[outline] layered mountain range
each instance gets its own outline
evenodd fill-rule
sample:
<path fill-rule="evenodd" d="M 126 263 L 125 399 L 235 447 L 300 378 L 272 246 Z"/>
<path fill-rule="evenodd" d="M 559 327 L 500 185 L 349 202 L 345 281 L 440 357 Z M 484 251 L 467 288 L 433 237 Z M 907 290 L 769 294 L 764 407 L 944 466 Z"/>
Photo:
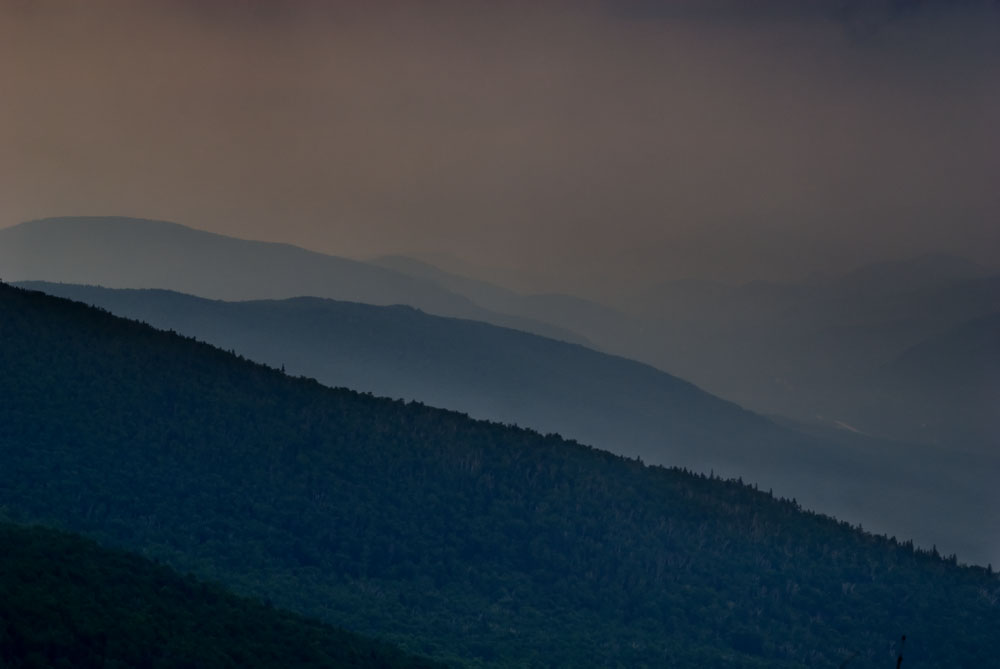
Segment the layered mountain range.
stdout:
<path fill-rule="evenodd" d="M 612 307 L 571 295 L 518 293 L 484 281 L 446 271 L 411 258 L 392 256 L 365 262 L 316 253 L 288 245 L 234 239 L 160 221 L 114 217 L 71 217 L 39 220 L 0 230 L 0 277 L 10 281 L 36 280 L 126 288 L 158 288 L 223 300 L 277 299 L 309 296 L 384 305 L 409 305 L 431 314 L 475 320 L 580 344 L 646 363 L 690 381 L 708 391 L 757 412 L 824 426 L 855 430 L 876 437 L 935 445 L 951 450 L 994 453 L 996 444 L 995 410 L 950 410 L 959 406 L 949 388 L 929 381 L 901 383 L 892 371 L 908 351 L 1000 311 L 1000 275 L 961 258 L 934 255 L 864 267 L 839 276 L 815 276 L 796 282 L 753 282 L 737 286 L 700 280 L 672 281 L 614 298 Z M 979 394 L 959 408 L 989 405 Z"/>
<path fill-rule="evenodd" d="M 196 338 L 291 373 L 315 378 L 322 383 L 457 410 L 476 417 L 553 433 L 649 463 L 736 477 L 798 499 L 801 503 L 876 530 L 896 533 L 958 553 L 962 559 L 983 563 L 998 559 L 996 519 L 979 511 L 1000 502 L 993 484 L 1000 472 L 997 461 L 983 454 L 960 454 L 911 443 L 887 441 L 849 431 L 776 423 L 711 395 L 686 382 L 646 365 L 564 342 L 473 321 L 436 317 L 405 306 L 384 307 L 312 298 L 234 302 L 215 301 L 166 291 L 113 289 L 36 282 L 23 285 L 106 309 L 113 313 Z"/>

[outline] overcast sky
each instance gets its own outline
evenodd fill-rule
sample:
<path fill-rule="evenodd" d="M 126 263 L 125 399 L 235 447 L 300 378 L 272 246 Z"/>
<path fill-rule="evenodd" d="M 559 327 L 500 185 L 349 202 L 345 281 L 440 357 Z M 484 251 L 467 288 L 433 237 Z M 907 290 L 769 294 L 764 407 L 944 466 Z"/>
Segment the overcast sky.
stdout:
<path fill-rule="evenodd" d="M 739 279 L 792 277 L 932 251 L 958 253 L 997 268 L 1000 256 L 1000 3 L 974 0 L 706 0 L 310 2 L 289 0 L 0 0 L 0 226 L 53 215 L 116 214 L 161 218 L 235 236 L 287 242 L 355 258 L 393 252 L 457 258 L 473 266 L 514 269 L 532 289 L 601 292 L 681 276 Z"/>

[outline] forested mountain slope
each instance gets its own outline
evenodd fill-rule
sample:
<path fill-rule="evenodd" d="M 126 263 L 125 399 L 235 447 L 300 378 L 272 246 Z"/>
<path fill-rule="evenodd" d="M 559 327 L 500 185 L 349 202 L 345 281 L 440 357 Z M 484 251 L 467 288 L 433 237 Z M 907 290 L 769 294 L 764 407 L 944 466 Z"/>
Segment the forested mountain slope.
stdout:
<path fill-rule="evenodd" d="M 837 665 L 857 650 L 868 666 L 891 665 L 893 640 L 908 633 L 909 662 L 929 667 L 986 667 L 1000 652 L 1000 580 L 987 569 L 968 568 L 894 540 L 875 537 L 743 485 L 654 467 L 525 430 L 472 420 L 460 414 L 333 389 L 236 358 L 217 349 L 50 296 L 0 286 L 0 503 L 15 520 L 43 520 L 129 548 L 345 627 L 400 642 L 409 650 L 472 665 L 703 666 L 795 667 Z"/>
<path fill-rule="evenodd" d="M 961 460 L 933 449 L 876 440 L 852 433 L 807 435 L 790 431 L 649 366 L 566 343 L 473 321 L 436 317 L 405 307 L 383 307 L 310 298 L 229 303 L 155 290 L 115 290 L 63 284 L 24 284 L 203 340 L 297 375 L 313 376 L 322 383 L 457 410 L 477 417 L 553 433 L 652 464 L 681 466 L 724 476 L 738 476 L 793 497 L 808 506 L 877 530 L 908 536 L 929 547 L 933 544 L 974 562 L 1000 561 L 995 519 L 980 512 L 982 506 L 1000 503 L 996 487 L 997 463 Z"/>
<path fill-rule="evenodd" d="M 0 522 L 0 665 L 8 669 L 54 667 L 117 669 L 129 667 L 169 668 L 180 667 L 308 667 L 351 668 L 432 667 L 438 664 L 403 654 L 396 649 L 230 593 L 134 555 L 104 548 L 77 536 L 36 527 L 31 528 Z"/>
<path fill-rule="evenodd" d="M 386 307 L 313 298 L 267 301 L 221 302 L 160 290 L 119 290 L 67 284 L 24 282 L 21 286 L 94 305 L 121 316 L 191 336 L 274 367 L 285 367 L 289 374 L 313 376 L 321 383 L 458 410 L 478 417 L 558 433 L 656 464 L 672 463 L 733 473 L 749 463 L 749 446 L 790 439 L 768 421 L 733 404 L 707 394 L 691 384 L 643 364 L 552 339 L 474 321 L 437 317 L 404 306 Z"/>

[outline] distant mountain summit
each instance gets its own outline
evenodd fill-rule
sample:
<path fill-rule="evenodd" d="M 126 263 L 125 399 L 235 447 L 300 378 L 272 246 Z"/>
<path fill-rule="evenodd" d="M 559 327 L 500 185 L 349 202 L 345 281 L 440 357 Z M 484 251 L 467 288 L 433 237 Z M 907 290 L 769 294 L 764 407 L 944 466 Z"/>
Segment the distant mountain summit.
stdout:
<path fill-rule="evenodd" d="M 950 446 L 961 431 L 961 421 L 953 421 L 953 430 L 924 431 L 900 430 L 876 410 L 863 409 L 879 371 L 910 348 L 1000 309 L 1000 276 L 967 259 L 943 254 L 927 254 L 911 259 L 873 264 L 839 276 L 817 277 L 798 283 L 753 282 L 738 286 L 699 281 L 680 281 L 657 285 L 632 297 L 628 312 L 647 327 L 648 338 L 620 353 L 648 362 L 697 383 L 701 387 L 758 412 L 788 416 L 803 421 L 846 422 L 872 433 L 895 439 L 911 439 L 917 434 L 926 442 Z M 934 382 L 925 375 L 919 382 Z"/>
<path fill-rule="evenodd" d="M 315 252 L 287 244 L 244 240 L 194 229 L 176 223 L 129 217 L 63 217 L 36 220 L 0 230 L 0 278 L 7 281 L 38 280 L 99 285 L 120 288 L 156 288 L 169 289 L 215 299 L 238 300 L 312 296 L 382 305 L 405 304 L 439 315 L 480 320 L 579 343 L 585 339 L 567 330 L 538 321 L 490 311 L 432 281 L 371 264 Z"/>

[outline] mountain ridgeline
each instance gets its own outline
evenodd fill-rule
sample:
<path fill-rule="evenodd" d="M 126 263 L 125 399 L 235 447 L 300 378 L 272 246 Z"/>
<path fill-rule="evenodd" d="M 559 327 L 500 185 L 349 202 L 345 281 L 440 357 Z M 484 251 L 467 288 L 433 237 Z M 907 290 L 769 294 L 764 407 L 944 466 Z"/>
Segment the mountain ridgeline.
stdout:
<path fill-rule="evenodd" d="M 934 440 L 960 448 L 963 444 L 988 444 L 996 446 L 1000 437 L 1000 318 L 1000 311 L 964 323 L 938 336 L 930 338 L 910 347 L 880 369 L 872 386 L 877 396 L 868 409 L 871 414 L 880 411 L 894 417 L 897 424 L 906 424 L 905 416 L 921 415 L 914 431 L 930 435 Z"/>
<path fill-rule="evenodd" d="M 119 290 L 64 284 L 24 282 L 17 285 L 100 307 L 118 315 L 191 336 L 273 367 L 284 367 L 290 374 L 312 376 L 322 383 L 459 410 L 480 418 L 530 427 L 542 433 L 555 432 L 656 464 L 677 463 L 699 469 L 735 472 L 760 457 L 760 449 L 791 438 L 769 421 L 704 392 L 689 383 L 641 363 L 597 352 L 584 347 L 475 321 L 436 317 L 406 306 L 385 307 L 315 298 L 230 302 L 214 301 L 162 290 Z M 775 457 L 790 456 L 797 443 Z M 750 457 L 751 445 L 759 449 Z"/>
<path fill-rule="evenodd" d="M 797 667 L 837 665 L 857 652 L 865 666 L 891 666 L 894 640 L 906 632 L 908 661 L 926 667 L 988 667 L 1000 653 L 1000 581 L 991 569 L 967 567 L 904 541 L 875 536 L 740 483 L 656 467 L 516 427 L 476 421 L 458 413 L 321 386 L 200 343 L 61 299 L 0 284 L 0 504 L 12 519 L 60 526 L 145 555 L 289 608 L 460 666 L 552 666 Z"/>
<path fill-rule="evenodd" d="M 434 282 L 489 309 L 547 322 L 580 334 L 603 350 L 645 362 L 697 383 L 701 387 L 753 410 L 831 426 L 849 426 L 880 437 L 942 446 L 950 450 L 993 452 L 997 431 L 995 392 L 983 391 L 981 365 L 962 365 L 962 347 L 955 350 L 957 365 L 945 371 L 946 385 L 937 376 L 912 376 L 903 384 L 892 373 L 896 359 L 1000 310 L 1000 275 L 965 259 L 936 253 L 904 260 L 874 264 L 837 276 L 816 276 L 793 282 L 754 281 L 737 286 L 702 280 L 680 280 L 663 283 L 614 301 L 616 310 L 566 295 L 521 295 L 491 284 L 456 275 L 406 257 L 384 257 L 371 262 L 423 281 Z M 1000 339 L 980 340 L 976 351 L 987 357 L 1000 355 Z"/>
<path fill-rule="evenodd" d="M 645 462 L 743 478 L 794 497 L 807 506 L 874 529 L 908 536 L 928 547 L 935 544 L 969 562 L 1000 561 L 997 519 L 979 509 L 1000 504 L 995 482 L 1000 473 L 996 461 L 972 455 L 960 458 L 925 447 L 876 440 L 846 431 L 809 433 L 786 429 L 652 367 L 571 344 L 477 322 L 432 316 L 407 307 L 383 307 L 310 298 L 229 303 L 156 290 L 115 290 L 83 286 L 30 282 L 22 285 L 108 309 L 113 313 L 196 338 L 294 374 L 314 377 L 322 383 L 456 410 L 481 418 L 560 435 Z"/>
<path fill-rule="evenodd" d="M 383 305 L 408 304 L 437 314 L 475 319 L 573 341 L 583 341 L 582 337 L 560 327 L 529 318 L 493 312 L 435 283 L 368 263 L 314 252 L 287 244 L 244 240 L 206 232 L 170 222 L 122 217 L 65 217 L 32 221 L 0 230 L 0 277 L 6 281 L 37 280 L 97 284 L 112 287 L 135 288 L 165 288 L 217 299 L 283 298 L 309 295 Z"/>
<path fill-rule="evenodd" d="M 737 286 L 696 280 L 666 282 L 612 300 L 613 308 L 574 296 L 555 294 L 524 295 L 404 257 L 386 257 L 364 262 L 317 253 L 289 245 L 250 241 L 204 232 L 173 223 L 121 217 L 65 217 L 32 221 L 0 230 L 0 277 L 8 281 L 38 280 L 119 287 L 168 289 L 214 299 L 249 300 L 311 296 L 379 305 L 409 305 L 435 315 L 471 319 L 593 347 L 654 365 L 753 411 L 829 426 L 847 427 L 881 438 L 935 445 L 948 449 L 990 454 L 995 450 L 995 411 L 969 410 L 932 379 L 919 386 L 897 383 L 883 373 L 906 351 L 1000 310 L 1000 276 L 967 260 L 939 254 L 868 266 L 843 275 L 780 283 L 756 281 Z M 985 398 L 974 395 L 971 406 L 981 407 Z"/>
<path fill-rule="evenodd" d="M 0 665 L 6 668 L 35 667 L 72 667 L 80 669 L 207 667 L 285 667 L 398 668 L 428 669 L 443 665 L 404 654 L 393 648 L 236 595 L 126 552 L 106 549 L 80 537 L 41 528 L 25 528 L 0 521 Z"/>
<path fill-rule="evenodd" d="M 833 425 L 845 423 L 868 434 L 939 445 L 948 449 L 994 454 L 996 443 L 996 412 L 978 410 L 989 398 L 972 394 L 968 382 L 980 375 L 966 365 L 954 367 L 946 376 L 958 383 L 975 408 L 955 413 L 952 389 L 933 376 L 912 376 L 906 384 L 891 373 L 897 358 L 1000 310 L 1000 275 L 957 257 L 929 255 L 908 260 L 871 266 L 844 275 L 787 283 L 753 282 L 737 286 L 698 281 L 664 283 L 634 297 L 626 311 L 645 325 L 647 339 L 615 350 L 669 370 L 752 410 Z M 993 338 L 983 355 L 1000 356 L 1000 339 Z M 959 371 L 971 374 L 958 379 Z"/>

